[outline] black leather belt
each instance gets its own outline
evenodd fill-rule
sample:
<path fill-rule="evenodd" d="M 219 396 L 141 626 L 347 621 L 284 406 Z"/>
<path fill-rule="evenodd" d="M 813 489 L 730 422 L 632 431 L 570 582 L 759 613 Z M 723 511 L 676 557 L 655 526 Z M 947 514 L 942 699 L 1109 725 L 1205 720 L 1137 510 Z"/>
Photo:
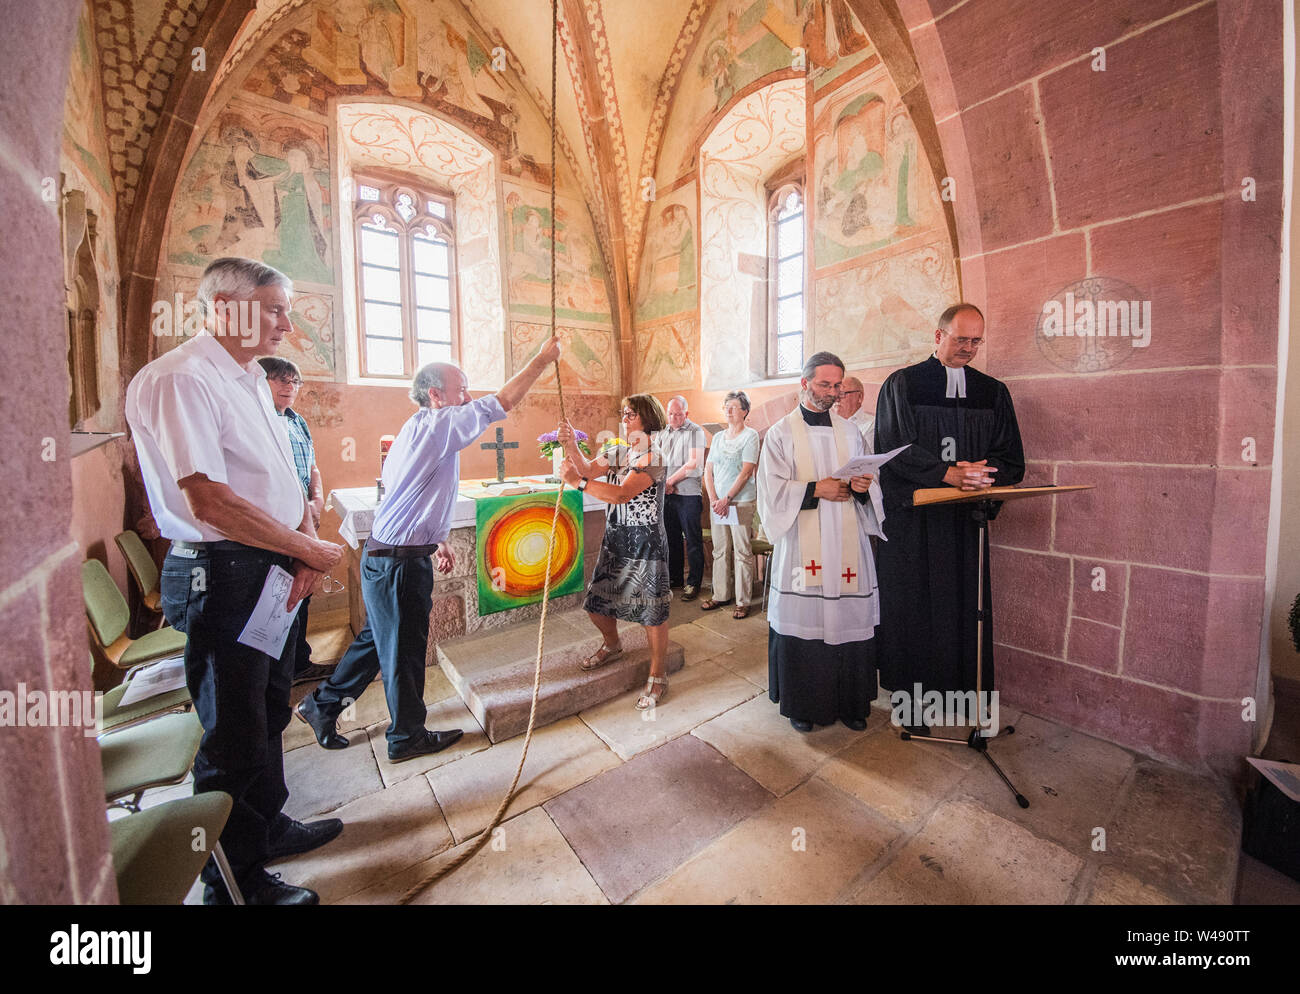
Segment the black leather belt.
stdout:
<path fill-rule="evenodd" d="M 396 559 L 423 558 L 433 555 L 438 545 L 403 546 L 388 546 L 376 544 L 372 544 L 371 540 L 367 540 L 364 552 L 368 556 L 398 558 Z"/>
<path fill-rule="evenodd" d="M 201 543 L 195 543 L 176 540 L 172 540 L 171 545 L 172 550 L 191 551 L 204 554 L 214 552 L 249 552 L 266 553 L 270 550 L 260 549 L 229 540 Z"/>

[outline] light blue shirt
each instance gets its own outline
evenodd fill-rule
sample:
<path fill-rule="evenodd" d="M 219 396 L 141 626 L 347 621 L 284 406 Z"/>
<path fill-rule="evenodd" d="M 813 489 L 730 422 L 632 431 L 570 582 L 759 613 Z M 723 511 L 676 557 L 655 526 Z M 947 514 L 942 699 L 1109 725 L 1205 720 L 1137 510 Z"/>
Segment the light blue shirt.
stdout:
<path fill-rule="evenodd" d="M 375 540 L 386 545 L 433 545 L 448 539 L 460 479 L 459 452 L 475 440 L 491 423 L 504 419 L 506 414 L 495 394 L 459 406 L 421 409 L 408 419 L 392 444 L 382 472 L 385 495 L 373 523 L 371 533 Z"/>
<path fill-rule="evenodd" d="M 713 435 L 707 461 L 712 467 L 714 491 L 718 498 L 726 497 L 740 474 L 744 462 L 758 463 L 760 437 L 755 429 L 746 426 L 735 439 L 729 439 L 725 428 Z M 746 482 L 734 499 L 737 503 L 757 500 L 756 472 Z"/>

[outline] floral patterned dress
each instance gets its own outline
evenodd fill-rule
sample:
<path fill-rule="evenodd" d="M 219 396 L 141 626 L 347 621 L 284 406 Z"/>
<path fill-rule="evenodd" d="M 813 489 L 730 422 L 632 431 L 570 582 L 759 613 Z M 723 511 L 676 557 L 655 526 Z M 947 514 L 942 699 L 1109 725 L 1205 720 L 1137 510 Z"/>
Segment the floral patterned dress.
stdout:
<path fill-rule="evenodd" d="M 655 626 L 667 621 L 671 599 L 664 520 L 665 468 L 661 465 L 652 465 L 640 470 L 651 476 L 653 484 L 626 503 L 608 505 L 606 528 L 584 604 L 584 610 L 647 626 Z M 611 466 L 605 481 L 620 486 L 633 469 L 621 470 L 615 467 L 616 458 L 611 458 Z"/>

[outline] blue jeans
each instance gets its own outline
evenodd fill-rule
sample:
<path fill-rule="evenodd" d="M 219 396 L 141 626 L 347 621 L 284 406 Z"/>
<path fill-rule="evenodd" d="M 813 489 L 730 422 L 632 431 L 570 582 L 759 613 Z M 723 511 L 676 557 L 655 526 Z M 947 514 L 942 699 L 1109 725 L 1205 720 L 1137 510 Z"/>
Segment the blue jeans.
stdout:
<path fill-rule="evenodd" d="M 704 572 L 704 559 L 702 525 L 703 497 L 699 495 L 668 494 L 665 498 L 664 511 L 664 521 L 668 547 L 670 586 L 682 586 L 684 573 L 685 585 L 698 588 L 702 583 Z M 686 552 L 683 558 L 683 538 Z"/>
<path fill-rule="evenodd" d="M 433 567 L 429 557 L 407 558 L 378 557 L 366 554 L 361 563 L 362 592 L 367 612 L 367 623 L 347 651 L 331 676 L 314 691 L 314 701 L 323 715 L 336 718 L 347 705 L 357 700 L 377 674 L 381 672 L 391 721 L 386 737 L 391 751 L 424 734 L 426 709 L 424 702 L 425 668 L 433 584 Z"/>
<path fill-rule="evenodd" d="M 194 793 L 222 790 L 235 802 L 220 838 L 237 883 L 243 884 L 267 862 L 271 829 L 279 820 L 288 792 L 284 779 L 281 734 L 290 719 L 290 689 L 298 621 L 289 633 L 279 660 L 236 641 L 254 608 L 271 565 L 290 566 L 290 557 L 250 547 L 235 550 L 179 554 L 173 550 L 166 556 L 161 575 L 161 605 L 168 624 L 187 635 L 185 666 L 187 684 L 204 731 L 194 765 Z M 202 871 L 205 883 L 218 884 L 220 877 L 211 858 Z"/>

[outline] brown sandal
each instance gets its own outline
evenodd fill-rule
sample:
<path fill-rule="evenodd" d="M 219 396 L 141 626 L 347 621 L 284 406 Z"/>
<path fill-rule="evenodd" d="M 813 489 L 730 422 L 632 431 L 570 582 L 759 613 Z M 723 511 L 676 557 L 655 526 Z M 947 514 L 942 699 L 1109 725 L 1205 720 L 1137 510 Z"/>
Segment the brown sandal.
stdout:
<path fill-rule="evenodd" d="M 731 599 L 720 601 L 716 601 L 711 598 L 701 604 L 701 609 L 705 611 L 712 611 L 728 604 L 732 603 Z"/>
<path fill-rule="evenodd" d="M 746 618 L 748 614 L 749 608 L 747 605 L 737 605 L 733 612 L 732 618 L 736 620 L 741 620 Z"/>

